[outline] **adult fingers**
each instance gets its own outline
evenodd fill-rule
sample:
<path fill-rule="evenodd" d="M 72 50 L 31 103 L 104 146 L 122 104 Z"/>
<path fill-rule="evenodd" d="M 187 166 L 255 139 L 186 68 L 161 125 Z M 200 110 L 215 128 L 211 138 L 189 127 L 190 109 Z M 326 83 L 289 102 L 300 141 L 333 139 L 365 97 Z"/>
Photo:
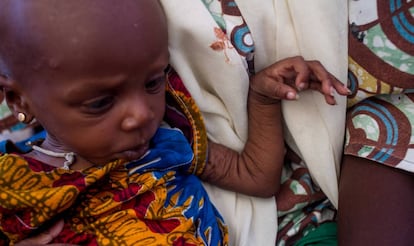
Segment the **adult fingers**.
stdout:
<path fill-rule="evenodd" d="M 334 90 L 333 84 L 335 83 L 336 79 L 336 78 L 329 73 L 322 65 L 319 61 L 308 61 L 307 63 L 310 68 L 312 72 L 311 76 L 310 76 L 312 80 L 315 80 L 320 81 L 321 85 L 321 91 L 324 95 L 328 95 L 333 96 L 335 88 Z"/>
<path fill-rule="evenodd" d="M 341 95 L 348 95 L 350 92 L 348 88 L 333 75 L 326 70 L 319 61 L 308 61 L 307 63 L 311 70 L 311 74 L 310 78 L 313 80 L 318 80 L 321 82 L 322 86 L 322 92 L 327 95 L 329 94 L 331 95 L 335 93 L 333 92 L 336 92 Z"/>
<path fill-rule="evenodd" d="M 331 105 L 335 105 L 336 103 L 335 97 L 332 95 L 328 94 L 324 94 L 322 88 L 322 83 L 321 85 L 320 81 L 314 80 L 310 80 L 308 89 L 317 91 L 321 93 L 324 97 L 326 102 Z"/>
<path fill-rule="evenodd" d="M 280 76 L 269 76 L 264 73 L 260 73 L 252 77 L 250 84 L 251 89 L 255 92 L 265 97 L 278 100 L 286 99 L 289 100 L 293 100 L 297 99 L 298 95 L 296 90 L 287 84 L 286 83 L 284 78 Z"/>
<path fill-rule="evenodd" d="M 274 78 L 279 77 L 284 77 L 285 83 L 290 85 L 298 90 L 302 90 L 308 88 L 308 82 L 311 71 L 306 61 L 300 56 L 295 56 L 297 57 L 292 57 L 281 60 L 273 64 L 268 68 L 270 72 L 269 74 Z"/>

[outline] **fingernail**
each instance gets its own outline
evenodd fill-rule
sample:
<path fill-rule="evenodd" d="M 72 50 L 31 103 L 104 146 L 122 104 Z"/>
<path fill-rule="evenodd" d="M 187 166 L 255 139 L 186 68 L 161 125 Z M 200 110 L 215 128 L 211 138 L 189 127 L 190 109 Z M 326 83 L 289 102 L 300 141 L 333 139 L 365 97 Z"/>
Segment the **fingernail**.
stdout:
<path fill-rule="evenodd" d="M 305 89 L 306 85 L 306 84 L 302 82 L 302 84 L 301 82 L 298 86 L 298 89 L 301 90 Z"/>
<path fill-rule="evenodd" d="M 333 98 L 335 94 L 335 89 L 332 87 L 330 87 L 330 94 Z"/>
<path fill-rule="evenodd" d="M 295 100 L 299 99 L 299 95 L 297 93 L 289 92 L 287 94 L 287 99 L 291 100 Z"/>
<path fill-rule="evenodd" d="M 344 84 L 343 86 L 346 90 L 348 95 L 352 94 L 352 91 Z"/>

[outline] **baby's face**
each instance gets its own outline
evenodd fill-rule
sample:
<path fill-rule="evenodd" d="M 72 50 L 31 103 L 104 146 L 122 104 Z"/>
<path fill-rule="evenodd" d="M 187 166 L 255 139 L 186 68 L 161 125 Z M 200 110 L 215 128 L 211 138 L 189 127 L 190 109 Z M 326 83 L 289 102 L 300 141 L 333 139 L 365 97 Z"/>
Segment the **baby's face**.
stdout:
<path fill-rule="evenodd" d="M 55 16 L 52 11 L 46 12 L 38 23 L 34 22 L 32 37 L 45 44 L 39 45 L 41 57 L 37 57 L 32 69 L 39 72 L 33 78 L 31 84 L 25 83 L 25 93 L 31 111 L 39 122 L 45 127 L 48 133 L 47 143 L 62 151 L 72 151 L 82 158 L 94 163 L 103 163 L 119 158 L 131 160 L 136 159 L 145 153 L 149 146 L 149 142 L 163 118 L 165 107 L 165 70 L 168 65 L 167 29 L 165 19 L 158 1 L 152 0 L 141 0 L 137 1 L 113 1 L 113 7 L 92 8 L 92 12 L 75 10 L 79 7 L 66 0 L 68 12 L 57 12 Z M 93 1 L 97 5 L 110 1 Z"/>

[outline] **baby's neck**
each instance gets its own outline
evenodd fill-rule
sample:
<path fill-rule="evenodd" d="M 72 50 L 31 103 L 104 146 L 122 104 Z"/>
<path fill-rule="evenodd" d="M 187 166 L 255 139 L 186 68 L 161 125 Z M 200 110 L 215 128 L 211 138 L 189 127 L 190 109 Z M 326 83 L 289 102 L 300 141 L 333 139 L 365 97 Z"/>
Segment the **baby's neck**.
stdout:
<path fill-rule="evenodd" d="M 76 153 L 56 150 L 52 147 L 46 141 L 40 145 L 32 145 L 32 151 L 24 155 L 32 158 L 54 167 L 66 169 L 79 170 L 85 169 L 96 165 L 89 161 L 76 155 Z"/>

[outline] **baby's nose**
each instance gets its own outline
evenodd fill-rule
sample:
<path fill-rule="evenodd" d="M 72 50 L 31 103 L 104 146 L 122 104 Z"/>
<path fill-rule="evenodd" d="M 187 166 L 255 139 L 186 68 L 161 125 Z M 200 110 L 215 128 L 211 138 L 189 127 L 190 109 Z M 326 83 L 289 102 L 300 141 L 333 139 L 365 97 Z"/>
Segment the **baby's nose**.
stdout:
<path fill-rule="evenodd" d="M 154 120 L 154 113 L 151 108 L 145 101 L 146 100 L 142 100 L 141 99 L 139 103 L 135 103 L 127 107 L 126 112 L 126 113 L 122 122 L 122 129 L 126 131 L 134 130 L 134 129 L 143 127 Z"/>

